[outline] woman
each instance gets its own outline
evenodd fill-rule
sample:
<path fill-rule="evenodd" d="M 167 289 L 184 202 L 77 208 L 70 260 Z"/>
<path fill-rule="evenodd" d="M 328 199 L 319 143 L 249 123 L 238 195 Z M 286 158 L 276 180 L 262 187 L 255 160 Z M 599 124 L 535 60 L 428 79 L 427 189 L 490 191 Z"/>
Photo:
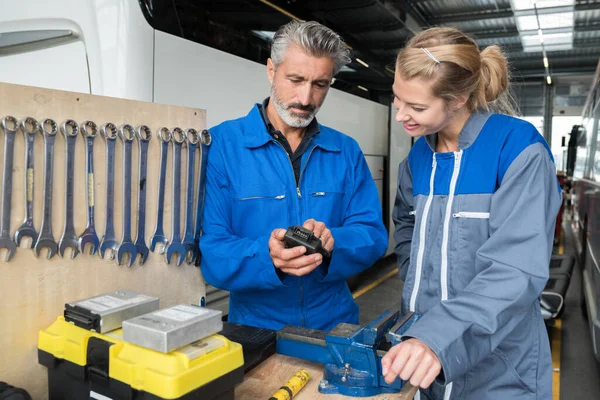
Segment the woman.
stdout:
<path fill-rule="evenodd" d="M 537 130 L 528 122 L 506 115 L 512 113 L 507 97 L 508 77 L 507 60 L 497 46 L 491 46 L 480 52 L 474 40 L 453 28 L 433 28 L 416 35 L 398 55 L 394 86 L 396 119 L 416 141 L 408 157 L 399 166 L 398 190 L 394 210 L 396 249 L 401 277 L 405 281 L 402 297 L 402 313 L 415 312 L 421 318 L 404 336 L 404 341 L 391 349 L 382 361 L 382 371 L 388 383 L 399 377 L 421 387 L 420 399 L 550 399 L 552 383 L 549 343 L 538 300 L 548 278 L 555 220 L 562 197 L 549 147 Z"/>

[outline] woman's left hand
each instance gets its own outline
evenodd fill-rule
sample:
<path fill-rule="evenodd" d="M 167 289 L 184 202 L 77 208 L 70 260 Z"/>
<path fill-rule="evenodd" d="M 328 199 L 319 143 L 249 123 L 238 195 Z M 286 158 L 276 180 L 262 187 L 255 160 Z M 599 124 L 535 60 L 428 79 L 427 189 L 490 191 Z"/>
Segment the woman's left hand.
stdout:
<path fill-rule="evenodd" d="M 426 344 L 415 338 L 411 338 L 391 348 L 388 352 L 382 359 L 382 373 L 387 383 L 390 384 L 399 376 L 402 380 L 406 381 L 410 380 L 411 385 L 425 389 L 429 387 L 441 371 L 441 364 L 438 357 Z"/>

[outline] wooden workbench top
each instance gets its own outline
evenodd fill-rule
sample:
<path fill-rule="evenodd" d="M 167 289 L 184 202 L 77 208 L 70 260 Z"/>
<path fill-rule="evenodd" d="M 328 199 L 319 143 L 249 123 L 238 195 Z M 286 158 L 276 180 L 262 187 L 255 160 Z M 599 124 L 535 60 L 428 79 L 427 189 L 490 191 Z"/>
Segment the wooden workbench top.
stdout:
<path fill-rule="evenodd" d="M 245 375 L 244 381 L 236 387 L 235 394 L 235 400 L 266 400 L 274 393 L 291 377 L 299 370 L 305 368 L 309 373 L 311 378 L 304 388 L 294 397 L 294 400 L 346 400 L 352 398 L 347 396 L 337 395 L 326 395 L 322 394 L 318 391 L 318 387 L 323 375 L 323 365 L 318 363 L 312 362 L 277 354 L 275 354 L 267 359 Z M 360 399 L 377 399 L 381 400 L 391 398 L 398 398 L 398 394 L 383 394 L 378 396 L 366 397 L 360 397 Z"/>

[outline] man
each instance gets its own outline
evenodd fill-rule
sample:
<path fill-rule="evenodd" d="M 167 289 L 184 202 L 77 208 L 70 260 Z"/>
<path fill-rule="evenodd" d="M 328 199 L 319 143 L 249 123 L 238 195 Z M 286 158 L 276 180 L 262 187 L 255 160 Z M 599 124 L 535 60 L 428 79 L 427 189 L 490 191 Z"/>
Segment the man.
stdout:
<path fill-rule="evenodd" d="M 272 85 L 270 98 L 254 106 L 247 116 L 220 124 L 210 130 L 213 138 L 208 166 L 202 241 L 202 271 L 206 281 L 216 287 L 230 291 L 229 321 L 248 325 L 277 329 L 289 324 L 317 329 L 331 329 L 340 322 L 358 323 L 358 309 L 345 280 L 371 266 L 387 249 L 387 234 L 382 222 L 381 208 L 376 187 L 359 146 L 352 138 L 317 123 L 315 116 L 325 98 L 334 75 L 350 61 L 348 49 L 337 34 L 316 22 L 292 22 L 278 29 L 274 37 L 267 72 Z M 306 248 L 302 246 L 286 248 L 284 242 L 286 228 L 298 224 L 314 232 L 332 256 L 325 259 L 319 254 L 304 255 Z"/>

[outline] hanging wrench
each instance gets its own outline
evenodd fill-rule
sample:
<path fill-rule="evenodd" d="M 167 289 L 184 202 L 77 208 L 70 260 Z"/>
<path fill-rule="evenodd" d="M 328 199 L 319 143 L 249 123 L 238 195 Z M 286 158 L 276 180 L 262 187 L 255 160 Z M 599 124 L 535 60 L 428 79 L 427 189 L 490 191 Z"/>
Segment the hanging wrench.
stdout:
<path fill-rule="evenodd" d="M 152 135 L 149 127 L 145 125 L 137 126 L 136 135 L 138 139 L 139 157 L 138 163 L 139 169 L 138 204 L 137 235 L 135 243 L 136 249 L 140 256 L 140 265 L 144 264 L 148 256 L 149 250 L 146 244 L 145 239 L 146 205 L 146 191 L 147 169 L 147 164 L 148 146 Z"/>
<path fill-rule="evenodd" d="M 54 144 L 58 128 L 57 122 L 50 118 L 46 118 L 40 125 L 44 139 L 44 179 L 43 202 L 43 217 L 39 236 L 33 249 L 36 257 L 39 257 L 40 250 L 43 248 L 48 248 L 47 258 L 50 259 L 56 254 L 58 247 L 54 239 L 52 229 L 52 205 L 54 150 Z"/>
<path fill-rule="evenodd" d="M 184 261 L 186 254 L 186 248 L 183 244 L 181 239 L 180 224 L 180 217 L 181 205 L 180 201 L 181 191 L 181 158 L 182 146 L 185 140 L 185 136 L 181 128 L 175 127 L 172 132 L 172 138 L 174 147 L 173 166 L 172 209 L 172 229 L 171 240 L 166 250 L 166 262 L 170 265 L 171 256 L 177 252 L 178 258 L 177 265 L 179 266 Z"/>
<path fill-rule="evenodd" d="M 65 161 L 66 190 L 65 195 L 65 222 L 63 234 L 58 245 L 58 252 L 61 257 L 64 257 L 65 249 L 71 248 L 71 259 L 73 259 L 79 254 L 79 250 L 77 242 L 78 238 L 74 228 L 74 185 L 75 151 L 76 140 L 79 132 L 78 124 L 73 120 L 70 119 L 63 122 L 60 127 L 61 132 L 65 138 L 66 142 Z"/>
<path fill-rule="evenodd" d="M 81 127 L 82 134 L 86 141 L 86 185 L 87 211 L 88 218 L 86 228 L 79 238 L 78 243 L 79 249 L 81 253 L 85 253 L 85 248 L 87 244 L 91 244 L 90 255 L 94 255 L 99 246 L 99 240 L 95 228 L 94 211 L 94 192 L 95 188 L 94 175 L 93 149 L 95 137 L 97 136 L 98 130 L 96 123 L 88 120 L 83 123 Z"/>
<path fill-rule="evenodd" d="M 7 116 L 2 119 L 1 125 L 5 133 L 4 160 L 3 166 L 2 189 L 2 217 L 0 223 L 0 248 L 7 248 L 6 262 L 10 261 L 16 251 L 16 246 L 12 239 L 10 231 L 12 191 L 12 178 L 14 155 L 14 144 L 16 133 L 18 129 L 18 122 L 13 116 Z"/>
<path fill-rule="evenodd" d="M 200 139 L 199 133 L 194 128 L 190 128 L 185 131 L 188 158 L 187 158 L 188 166 L 186 188 L 186 202 L 185 225 L 183 243 L 186 248 L 186 262 L 191 265 L 198 256 L 198 251 L 195 245 L 194 236 L 194 197 L 195 157 L 198 143 Z"/>
<path fill-rule="evenodd" d="M 151 241 L 151 249 L 154 253 L 157 243 L 162 245 L 159 251 L 160 254 L 163 254 L 168 243 L 168 241 L 164 233 L 163 223 L 164 211 L 164 203 L 166 179 L 167 159 L 168 155 L 169 145 L 172 139 L 172 135 L 169 129 L 165 127 L 159 128 L 157 135 L 161 143 L 160 164 L 159 176 L 157 213 L 156 228 Z"/>
<path fill-rule="evenodd" d="M 31 241 L 28 247 L 33 248 L 37 239 L 38 234 L 34 226 L 33 218 L 34 202 L 33 204 L 34 184 L 34 147 L 35 139 L 40 127 L 37 120 L 31 117 L 27 117 L 21 121 L 21 129 L 24 133 L 26 142 L 25 149 L 25 205 L 26 215 L 24 221 L 16 230 L 14 236 L 14 240 L 17 246 L 19 246 L 23 237 L 29 237 Z"/>
<path fill-rule="evenodd" d="M 128 124 L 123 124 L 118 131 L 119 137 L 123 142 L 124 149 L 123 152 L 123 212 L 122 216 L 123 220 L 123 228 L 121 241 L 118 247 L 117 254 L 117 263 L 121 265 L 125 254 L 129 254 L 129 259 L 128 266 L 131 267 L 137 256 L 137 249 L 131 238 L 131 208 L 132 186 L 132 147 L 135 136 L 134 128 Z"/>
<path fill-rule="evenodd" d="M 203 130 L 201 134 L 201 153 L 200 168 L 198 182 L 196 207 L 196 226 L 194 239 L 196 247 L 198 250 L 198 255 L 195 261 L 195 266 L 200 266 L 201 259 L 200 242 L 200 238 L 202 235 L 202 222 L 205 198 L 206 178 L 206 168 L 208 160 L 208 155 L 209 149 L 212 139 L 209 130 Z"/>
<path fill-rule="evenodd" d="M 112 123 L 107 123 L 101 126 L 100 132 L 106 143 L 106 217 L 105 232 L 100 243 L 99 252 L 100 257 L 103 258 L 106 250 L 110 250 L 109 255 L 109 259 L 113 260 L 115 257 L 115 252 L 118 244 L 114 230 L 114 163 L 117 132 L 116 126 Z"/>

